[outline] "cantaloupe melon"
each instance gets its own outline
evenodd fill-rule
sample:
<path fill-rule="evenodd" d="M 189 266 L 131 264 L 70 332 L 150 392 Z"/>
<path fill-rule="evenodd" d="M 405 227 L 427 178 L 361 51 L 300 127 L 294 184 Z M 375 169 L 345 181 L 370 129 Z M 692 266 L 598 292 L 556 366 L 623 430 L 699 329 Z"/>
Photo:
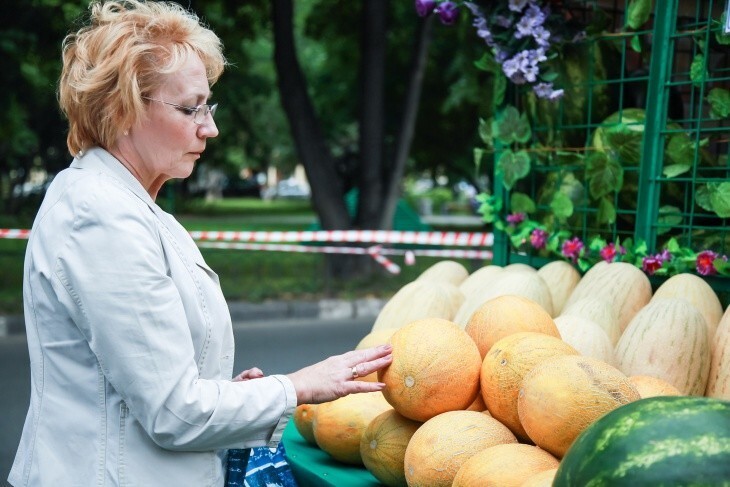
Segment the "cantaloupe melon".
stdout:
<path fill-rule="evenodd" d="M 452 260 L 443 260 L 434 264 L 425 270 L 418 276 L 416 280 L 432 280 L 438 282 L 448 282 L 458 287 L 469 275 L 469 271 L 460 263 Z"/>
<path fill-rule="evenodd" d="M 418 421 L 425 421 L 445 411 L 465 409 L 474 402 L 479 391 L 479 377 L 482 360 L 476 345 L 466 332 L 450 321 L 436 318 L 415 321 L 396 331 L 391 337 L 390 342 L 393 348 L 391 365 L 378 371 L 378 380 L 386 384 L 383 394 L 388 401 L 402 415 Z"/>
<path fill-rule="evenodd" d="M 537 303 L 527 298 L 517 295 L 502 295 L 488 301 L 475 310 L 465 327 L 465 331 L 475 342 L 482 357 L 486 355 L 490 348 L 499 340 L 513 333 L 531 331 L 545 334 L 560 338 L 560 334 L 550 314 Z"/>
<path fill-rule="evenodd" d="M 385 328 L 399 328 L 413 321 L 426 318 L 439 318 L 452 320 L 464 301 L 464 296 L 455 285 L 448 282 L 440 282 L 424 279 L 410 282 L 402 287 L 387 302 L 378 314 L 371 330 L 376 331 Z"/>
<path fill-rule="evenodd" d="M 360 451 L 363 462 L 367 470 L 383 484 L 390 487 L 403 487 L 407 486 L 404 467 L 405 452 L 410 439 L 422 423 L 408 419 L 391 409 L 382 413 L 373 419 L 366 428 L 361 438 Z"/>
<path fill-rule="evenodd" d="M 677 396 L 682 395 L 678 389 L 664 380 L 654 377 L 643 375 L 636 375 L 628 377 L 639 393 L 642 398 L 661 396 Z"/>
<path fill-rule="evenodd" d="M 609 302 L 596 296 L 579 299 L 570 304 L 565 306 L 560 316 L 578 316 L 592 321 L 600 325 L 604 329 L 614 347 L 618 341 L 622 332 L 617 313 Z"/>
<path fill-rule="evenodd" d="M 705 320 L 697 309 L 685 300 L 658 298 L 651 301 L 633 318 L 621 337 L 615 349 L 617 365 L 627 375 L 648 375 L 662 379 L 673 385 L 684 395 L 703 395 L 707 384 L 710 369 L 711 353 Z"/>
<path fill-rule="evenodd" d="M 705 396 L 721 399 L 730 400 L 730 306 L 728 306 L 718 325 L 712 345 L 712 355 L 711 366 Z"/>
<path fill-rule="evenodd" d="M 592 357 L 603 361 L 611 365 L 615 365 L 614 347 L 610 339 L 602 327 L 598 324 L 590 320 L 577 316 L 566 315 L 557 317 L 554 320 L 562 339 L 574 348 L 582 355 Z"/>
<path fill-rule="evenodd" d="M 616 368 L 596 359 L 575 355 L 562 355 L 545 360 L 532 369 L 523 380 L 518 399 L 518 412 L 520 421 L 525 430 L 534 443 L 558 458 L 562 457 L 579 434 L 600 417 L 624 404 L 640 399 L 639 393 L 624 374 Z"/>
<path fill-rule="evenodd" d="M 544 280 L 548 287 L 552 298 L 553 311 L 552 316 L 558 316 L 562 311 L 563 307 L 579 281 L 581 276 L 574 266 L 565 261 L 559 260 L 548 263 L 536 271 L 538 274 Z"/>
<path fill-rule="evenodd" d="M 533 475 L 524 481 L 521 487 L 552 487 L 554 478 L 555 478 L 557 471 L 557 467 L 552 469 L 546 470 Z"/>
<path fill-rule="evenodd" d="M 606 263 L 602 261 L 590 268 L 577 284 L 565 306 L 570 307 L 574 302 L 587 297 L 598 297 L 607 301 L 616 310 L 621 331 L 625 329 L 629 322 L 638 311 L 649 302 L 652 296 L 652 290 L 650 281 L 644 272 L 631 264 L 623 262 Z"/>
<path fill-rule="evenodd" d="M 360 442 L 364 431 L 371 421 L 381 413 L 392 408 L 380 392 L 368 392 L 348 395 L 330 402 L 319 404 L 315 411 L 313 426 L 314 437 L 317 445 L 337 461 L 350 464 L 363 465 L 360 450 Z"/>
<path fill-rule="evenodd" d="M 521 441 L 531 441 L 520 422 L 518 414 L 518 399 L 519 389 L 526 374 L 544 360 L 558 355 L 579 354 L 576 350 L 561 339 L 541 333 L 529 332 L 522 332 L 509 335 L 497 341 L 484 358 L 481 371 L 480 380 L 482 397 L 491 415 L 509 428 Z"/>
<path fill-rule="evenodd" d="M 714 337 L 718 324 L 723 314 L 722 305 L 717 295 L 709 284 L 702 277 L 692 274 L 686 273 L 682 273 L 672 276 L 659 286 L 655 292 L 652 299 L 660 299 L 664 298 L 675 299 L 683 299 L 687 301 L 698 309 L 705 319 L 708 327 L 708 336 L 711 340 Z"/>
<path fill-rule="evenodd" d="M 517 440 L 508 428 L 492 417 L 475 411 L 450 411 L 438 415 L 427 421 L 416 431 L 407 447 L 404 462 L 406 479 L 409 487 L 448 487 L 452 485 L 454 478 L 461 467 L 471 456 L 492 446 L 505 443 L 517 443 Z"/>
<path fill-rule="evenodd" d="M 313 430 L 313 423 L 315 412 L 317 405 L 315 404 L 300 404 L 295 409 L 292 419 L 297 430 L 306 441 L 312 445 L 316 445 Z"/>
<path fill-rule="evenodd" d="M 454 479 L 452 487 L 520 487 L 532 476 L 543 471 L 558 468 L 559 462 L 554 456 L 536 446 L 510 443 L 492 446 L 474 455 L 462 465 Z"/>

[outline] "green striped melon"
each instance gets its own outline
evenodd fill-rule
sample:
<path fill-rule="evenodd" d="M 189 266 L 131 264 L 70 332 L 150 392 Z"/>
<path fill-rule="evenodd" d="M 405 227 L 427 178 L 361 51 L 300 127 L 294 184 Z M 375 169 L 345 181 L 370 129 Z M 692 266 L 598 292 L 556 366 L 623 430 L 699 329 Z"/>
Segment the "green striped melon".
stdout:
<path fill-rule="evenodd" d="M 562 459 L 553 483 L 553 487 L 624 486 L 730 486 L 730 402 L 711 398 L 683 396 L 645 398 L 622 406 L 605 415 L 581 433 Z"/>

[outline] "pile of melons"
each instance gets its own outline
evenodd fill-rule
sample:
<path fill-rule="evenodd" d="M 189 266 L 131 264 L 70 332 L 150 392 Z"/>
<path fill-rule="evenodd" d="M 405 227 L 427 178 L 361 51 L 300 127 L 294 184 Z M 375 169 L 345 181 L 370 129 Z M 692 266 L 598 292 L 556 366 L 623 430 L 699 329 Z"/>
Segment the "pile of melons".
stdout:
<path fill-rule="evenodd" d="M 364 466 L 385 486 L 550 486 L 564 457 L 578 436 L 605 414 L 646 397 L 694 395 L 730 400 L 730 307 L 724 312 L 718 296 L 702 278 L 693 274 L 674 275 L 654 291 L 647 277 L 640 269 L 625 263 L 600 263 L 581 276 L 568 262 L 555 261 L 537 270 L 519 263 L 503 267 L 488 265 L 470 274 L 459 262 L 447 260 L 438 262 L 400 290 L 384 305 L 371 330 L 358 344 L 358 349 L 389 342 L 393 347 L 393 363 L 387 368 L 362 380 L 378 380 L 387 384 L 384 392 L 351 395 L 326 404 L 298 406 L 293 422 L 303 437 L 339 461 Z"/>

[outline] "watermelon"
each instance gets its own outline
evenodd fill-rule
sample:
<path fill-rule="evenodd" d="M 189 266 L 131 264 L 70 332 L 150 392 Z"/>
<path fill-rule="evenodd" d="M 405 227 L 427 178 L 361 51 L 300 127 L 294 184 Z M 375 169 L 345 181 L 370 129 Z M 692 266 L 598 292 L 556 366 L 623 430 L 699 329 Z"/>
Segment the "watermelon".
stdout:
<path fill-rule="evenodd" d="M 683 396 L 667 396 L 642 399 L 622 406 L 606 414 L 581 433 L 563 458 L 552 487 L 643 486 L 730 486 L 730 402 L 712 398 Z"/>

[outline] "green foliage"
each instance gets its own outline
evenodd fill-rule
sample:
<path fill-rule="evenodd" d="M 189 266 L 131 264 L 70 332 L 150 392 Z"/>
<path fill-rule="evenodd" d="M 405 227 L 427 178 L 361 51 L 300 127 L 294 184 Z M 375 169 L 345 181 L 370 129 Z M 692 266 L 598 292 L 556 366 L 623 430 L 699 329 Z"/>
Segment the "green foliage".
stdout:
<path fill-rule="evenodd" d="M 730 182 L 726 181 L 721 182 L 712 182 L 699 186 L 696 193 L 696 200 L 698 205 L 704 209 L 715 213 L 721 218 L 730 218 Z"/>
<path fill-rule="evenodd" d="M 626 23 L 629 28 L 636 30 L 640 28 L 648 21 L 653 9 L 652 0 L 630 0 L 627 10 L 626 19 Z"/>
<path fill-rule="evenodd" d="M 711 109 L 710 116 L 714 118 L 726 118 L 730 117 L 730 91 L 722 88 L 712 88 L 708 94 L 707 99 Z"/>

